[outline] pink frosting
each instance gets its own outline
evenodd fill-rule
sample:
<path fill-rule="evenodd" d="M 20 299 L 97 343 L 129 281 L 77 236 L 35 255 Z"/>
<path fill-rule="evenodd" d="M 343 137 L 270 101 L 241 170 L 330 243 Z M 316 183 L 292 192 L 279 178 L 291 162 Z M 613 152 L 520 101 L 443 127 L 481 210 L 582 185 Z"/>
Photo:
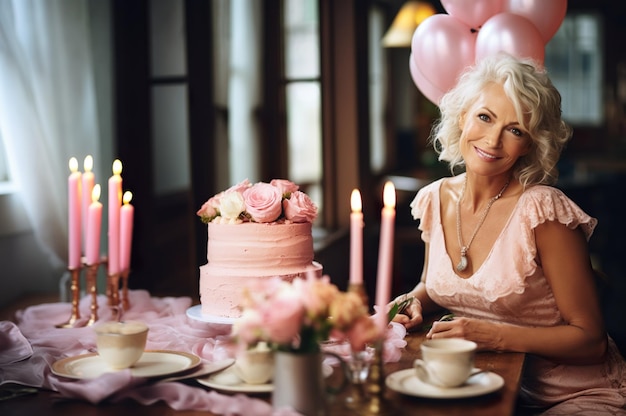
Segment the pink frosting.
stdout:
<path fill-rule="evenodd" d="M 314 255 L 311 223 L 252 223 L 230 224 L 208 223 L 207 265 L 201 266 L 200 291 L 203 314 L 227 317 L 239 316 L 238 304 L 243 288 L 254 279 L 258 279 L 279 276 L 289 280 L 309 272 L 322 276 L 322 266 L 313 261 Z"/>
<path fill-rule="evenodd" d="M 290 281 L 297 277 L 303 277 L 310 272 L 315 273 L 316 276 L 321 277 L 323 269 L 321 265 L 315 261 L 305 266 L 303 266 L 299 272 L 291 274 L 276 274 L 265 276 L 249 276 L 233 275 L 238 272 L 235 267 L 230 270 L 212 268 L 209 264 L 200 267 L 200 299 L 202 306 L 202 314 L 219 317 L 236 318 L 242 314 L 239 308 L 241 298 L 244 288 L 252 284 L 252 282 L 279 276 L 284 279 Z M 262 271 L 256 274 L 262 274 Z"/>
<path fill-rule="evenodd" d="M 220 274 L 241 276 L 280 275 L 298 273 L 311 264 L 314 256 L 311 223 L 295 223 L 289 224 L 267 223 L 243 223 L 234 225 L 229 224 L 208 223 L 207 261 L 210 267 Z"/>

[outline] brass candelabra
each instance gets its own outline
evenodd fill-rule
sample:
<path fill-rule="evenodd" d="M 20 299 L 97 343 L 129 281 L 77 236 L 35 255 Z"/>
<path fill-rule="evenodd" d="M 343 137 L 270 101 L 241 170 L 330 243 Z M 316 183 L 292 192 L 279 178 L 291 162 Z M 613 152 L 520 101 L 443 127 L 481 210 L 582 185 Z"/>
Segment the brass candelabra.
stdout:
<path fill-rule="evenodd" d="M 70 328 L 87 325 L 88 326 L 93 325 L 98 319 L 97 286 L 97 278 L 99 267 L 102 266 L 106 267 L 108 263 L 107 257 L 102 257 L 99 262 L 92 264 L 88 264 L 83 260 L 78 268 L 68 268 L 71 275 L 71 311 L 69 319 L 66 322 L 56 325 L 57 328 Z M 121 316 L 121 311 L 128 309 L 130 305 L 128 293 L 128 280 L 130 271 L 128 269 L 120 273 L 108 274 L 107 278 L 106 287 L 107 304 L 116 310 L 118 320 Z M 80 298 L 81 276 L 83 270 L 86 270 L 86 293 L 91 297 L 90 316 L 88 321 L 82 323 L 79 305 Z M 122 284 L 122 292 L 120 300 L 120 279 Z"/>
<path fill-rule="evenodd" d="M 112 273 L 107 276 L 106 294 L 109 306 L 113 306 L 115 307 L 119 306 L 120 302 L 119 295 L 119 287 L 120 273 Z"/>
<path fill-rule="evenodd" d="M 80 293 L 80 277 L 81 273 L 82 265 L 76 268 L 70 268 L 68 269 L 71 275 L 71 290 L 72 294 L 71 305 L 71 311 L 70 318 L 64 323 L 56 325 L 57 328 L 73 328 L 80 319 L 79 301 Z"/>
<path fill-rule="evenodd" d="M 86 281 L 88 293 L 91 297 L 90 314 L 90 318 L 87 324 L 89 326 L 94 324 L 98 319 L 97 289 L 97 277 L 98 269 L 101 263 L 94 263 L 96 264 L 87 265 L 87 270 Z"/>
<path fill-rule="evenodd" d="M 102 261 L 87 265 L 85 261 L 81 261 L 80 267 L 68 269 L 71 274 L 71 311 L 70 318 L 64 323 L 56 325 L 59 328 L 71 328 L 84 325 L 93 325 L 98 319 L 97 288 L 97 277 L 98 269 L 102 263 Z M 86 279 L 87 293 L 91 296 L 90 315 L 89 320 L 85 323 L 81 323 L 81 317 L 79 305 L 80 299 L 80 286 L 82 270 L 86 270 Z"/>
<path fill-rule="evenodd" d="M 128 280 L 130 271 L 131 270 L 127 269 L 121 273 L 122 285 L 122 297 L 121 302 L 123 310 L 128 310 L 129 306 L 130 306 L 128 294 Z"/>

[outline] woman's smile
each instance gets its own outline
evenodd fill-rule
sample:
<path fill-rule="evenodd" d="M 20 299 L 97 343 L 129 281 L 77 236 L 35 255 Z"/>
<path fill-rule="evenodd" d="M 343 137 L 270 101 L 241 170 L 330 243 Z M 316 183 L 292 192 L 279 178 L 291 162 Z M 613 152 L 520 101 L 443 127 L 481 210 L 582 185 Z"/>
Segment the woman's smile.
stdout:
<path fill-rule="evenodd" d="M 494 161 L 502 158 L 487 152 L 475 146 L 474 147 L 474 148 L 478 156 L 484 160 L 489 161 Z"/>

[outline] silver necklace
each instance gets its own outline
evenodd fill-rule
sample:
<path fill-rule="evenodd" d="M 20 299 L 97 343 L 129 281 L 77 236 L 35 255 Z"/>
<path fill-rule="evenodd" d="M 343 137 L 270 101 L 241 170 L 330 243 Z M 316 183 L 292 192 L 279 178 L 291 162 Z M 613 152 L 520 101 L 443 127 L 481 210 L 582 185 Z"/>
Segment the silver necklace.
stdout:
<path fill-rule="evenodd" d="M 464 197 L 467 183 L 467 177 L 466 175 L 461 194 L 457 200 L 456 209 L 456 226 L 459 246 L 461 247 L 461 257 L 459 262 L 456 267 L 457 271 L 462 272 L 467 268 L 468 264 L 467 252 L 477 233 L 484 222 L 489 211 L 494 202 L 500 198 L 510 184 L 511 178 L 509 178 L 499 193 L 490 199 L 482 213 L 478 223 L 473 232 L 466 246 L 462 241 L 460 205 L 461 201 Z"/>

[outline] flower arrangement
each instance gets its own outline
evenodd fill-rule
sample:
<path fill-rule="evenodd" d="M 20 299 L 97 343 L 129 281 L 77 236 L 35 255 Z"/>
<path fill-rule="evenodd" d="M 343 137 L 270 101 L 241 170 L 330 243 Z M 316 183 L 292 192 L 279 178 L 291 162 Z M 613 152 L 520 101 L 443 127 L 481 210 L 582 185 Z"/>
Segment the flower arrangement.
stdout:
<path fill-rule="evenodd" d="M 268 183 L 260 182 L 253 184 L 247 179 L 208 199 L 196 213 L 204 223 L 213 222 L 235 224 L 245 222 L 268 223 L 283 221 L 287 221 L 295 223 L 313 222 L 317 215 L 317 208 L 308 195 L 303 192 L 299 191 L 299 186 L 288 180 L 282 179 L 275 179 Z"/>
<path fill-rule="evenodd" d="M 260 342 L 264 342 L 275 350 L 303 353 L 319 351 L 321 342 L 331 339 L 342 341 L 347 340 L 354 351 L 364 350 L 367 343 L 374 341 L 381 335 L 360 295 L 353 292 L 341 292 L 330 280 L 328 276 L 317 278 L 311 275 L 304 278 L 295 278 L 291 283 L 277 277 L 245 289 L 242 304 L 242 315 L 233 323 L 232 334 L 239 343 L 252 347 Z"/>

